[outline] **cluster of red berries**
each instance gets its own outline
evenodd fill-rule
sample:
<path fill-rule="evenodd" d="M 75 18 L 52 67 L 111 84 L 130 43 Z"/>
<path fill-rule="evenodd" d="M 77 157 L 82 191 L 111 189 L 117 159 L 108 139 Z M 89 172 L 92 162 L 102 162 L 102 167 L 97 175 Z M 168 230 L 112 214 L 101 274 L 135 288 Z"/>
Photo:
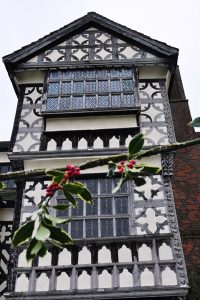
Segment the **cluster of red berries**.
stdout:
<path fill-rule="evenodd" d="M 117 166 L 118 171 L 120 174 L 124 173 L 124 172 L 126 168 L 130 169 L 134 169 L 133 168 L 136 163 L 136 161 L 134 160 L 130 160 L 125 166 L 125 163 L 122 159 L 122 162 L 121 160 Z"/>
<path fill-rule="evenodd" d="M 46 190 L 46 197 L 48 197 L 53 196 L 53 195 L 57 190 L 61 189 L 61 186 L 57 183 L 59 182 L 54 182 L 48 186 Z"/>
<path fill-rule="evenodd" d="M 66 165 L 66 170 L 64 174 L 64 176 L 61 182 L 62 182 L 60 186 L 59 183 L 54 181 L 54 182 L 49 185 L 46 190 L 46 197 L 50 197 L 54 195 L 54 194 L 57 190 L 62 189 L 62 184 L 66 183 L 67 181 L 71 179 L 75 176 L 80 175 L 80 168 L 69 164 Z"/>
<path fill-rule="evenodd" d="M 76 176 L 80 175 L 80 168 L 73 165 L 67 164 L 66 166 L 66 170 L 64 176 L 63 180 L 62 178 L 62 183 L 64 183 L 68 180 L 71 179 Z"/>

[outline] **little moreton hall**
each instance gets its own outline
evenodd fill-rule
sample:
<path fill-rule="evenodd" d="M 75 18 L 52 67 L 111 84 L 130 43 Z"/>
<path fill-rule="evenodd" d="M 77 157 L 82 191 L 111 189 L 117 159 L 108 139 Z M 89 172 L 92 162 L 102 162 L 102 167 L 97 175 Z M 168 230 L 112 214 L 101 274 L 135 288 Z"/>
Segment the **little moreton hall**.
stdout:
<path fill-rule="evenodd" d="M 186 125 L 191 119 L 177 63 L 178 49 L 112 21 L 94 12 L 90 13 L 24 47 L 4 57 L 3 60 L 18 100 L 11 140 L 0 143 L 0 172 L 46 168 L 64 167 L 68 163 L 76 165 L 98 158 L 127 152 L 127 146 L 134 135 L 140 132 L 145 136 L 144 150 L 156 145 L 163 145 L 194 138 L 198 135 Z M 198 164 L 198 147 L 191 147 L 177 152 L 153 156 L 141 161 L 161 168 L 162 172 L 157 175 L 145 176 L 146 183 L 138 187 L 131 181 L 127 181 L 116 194 L 111 193 L 118 179 L 117 175 L 112 178 L 106 177 L 107 166 L 96 167 L 81 172 L 80 181 L 84 183 L 93 194 L 94 204 L 90 205 L 80 200 L 77 206 L 64 211 L 58 211 L 56 216 L 71 218 L 71 222 L 64 227 L 73 238 L 73 244 L 63 249 L 49 246 L 46 256 L 27 263 L 25 256 L 26 247 L 12 248 L 11 243 L 12 233 L 37 209 L 37 205 L 45 196 L 48 178 L 32 178 L 27 181 L 6 181 L 6 187 L 0 194 L 0 299 L 25 299 L 29 300 L 44 299 L 102 299 L 186 299 L 189 290 L 188 275 L 200 272 L 200 232 L 199 228 L 200 204 L 200 189 Z M 55 193 L 54 198 L 55 203 L 64 203 L 63 193 Z"/>

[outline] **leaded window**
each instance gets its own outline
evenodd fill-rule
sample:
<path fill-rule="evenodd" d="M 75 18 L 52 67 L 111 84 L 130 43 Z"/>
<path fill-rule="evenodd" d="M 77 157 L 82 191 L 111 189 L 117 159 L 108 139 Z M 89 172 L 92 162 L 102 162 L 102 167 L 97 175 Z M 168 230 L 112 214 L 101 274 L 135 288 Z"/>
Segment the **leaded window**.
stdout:
<path fill-rule="evenodd" d="M 112 194 L 112 190 L 116 184 L 116 179 L 100 178 L 102 179 L 89 179 L 83 180 L 83 182 L 93 194 L 94 205 L 87 204 L 83 201 L 77 199 L 77 207 L 73 207 L 68 210 L 67 216 L 73 220 L 68 225 L 64 225 L 64 228 L 71 234 L 73 238 L 86 238 L 109 237 L 126 236 L 130 235 L 130 222 L 131 210 L 130 206 L 131 204 L 130 197 L 128 194 L 128 189 L 130 191 L 129 182 L 125 183 L 119 192 L 115 194 Z M 57 202 L 61 204 L 66 202 L 61 192 L 57 197 Z M 66 211 L 58 211 L 56 216 L 62 217 L 66 217 Z"/>
<path fill-rule="evenodd" d="M 66 111 L 85 110 L 96 110 L 104 108 L 108 109 L 128 107 L 133 108 L 138 105 L 135 89 L 135 81 L 134 70 L 131 68 L 109 68 L 104 69 L 78 70 L 54 71 L 50 71 L 47 81 L 47 89 L 45 97 L 46 98 L 44 110 L 48 112 Z"/>
<path fill-rule="evenodd" d="M 12 170 L 11 166 L 8 164 L 0 164 L 0 173 L 4 173 L 11 172 Z M 14 180 L 7 180 L 5 181 L 4 182 L 5 186 L 10 189 L 15 188 L 15 185 Z"/>

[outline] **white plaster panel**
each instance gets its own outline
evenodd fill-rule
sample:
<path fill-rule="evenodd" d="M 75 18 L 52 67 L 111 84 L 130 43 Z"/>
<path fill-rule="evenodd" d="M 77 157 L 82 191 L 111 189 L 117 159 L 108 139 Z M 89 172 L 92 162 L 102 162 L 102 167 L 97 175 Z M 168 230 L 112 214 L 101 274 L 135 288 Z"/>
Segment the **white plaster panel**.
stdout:
<path fill-rule="evenodd" d="M 101 129 L 122 128 L 130 128 L 137 127 L 136 117 L 135 115 L 131 115 L 123 116 L 125 115 L 120 115 L 118 116 L 102 116 L 88 117 L 70 118 L 72 117 L 66 118 L 58 118 L 48 119 L 47 117 L 46 124 L 46 131 L 54 131 L 75 130 L 86 130 Z"/>
<path fill-rule="evenodd" d="M 22 72 L 16 73 L 16 80 L 18 84 L 28 84 L 39 83 L 43 83 L 44 81 L 44 73 L 41 71 L 26 71 Z"/>
<path fill-rule="evenodd" d="M 134 58 L 132 57 L 140 51 L 137 51 L 133 49 L 129 46 L 127 47 L 122 51 L 119 52 L 119 55 L 123 54 L 124 55 L 125 55 L 127 59 L 129 59 Z"/>
<path fill-rule="evenodd" d="M 28 62 L 33 63 L 38 61 L 38 56 L 35 56 L 33 57 L 26 62 Z"/>
<path fill-rule="evenodd" d="M 0 208 L 0 221 L 13 221 L 13 219 L 14 209 L 12 208 Z"/>
<path fill-rule="evenodd" d="M 7 156 L 7 153 L 5 152 L 0 152 L 0 163 L 2 163 L 7 162 L 5 163 L 10 162 Z"/>
<path fill-rule="evenodd" d="M 57 60 L 62 61 L 64 60 L 63 54 L 64 56 L 64 53 L 62 54 L 57 51 L 58 50 L 54 50 L 50 53 L 48 54 L 44 54 L 46 55 L 44 56 L 50 59 L 50 61 L 59 61 Z M 44 61 L 49 61 L 45 58 L 44 58 Z"/>
<path fill-rule="evenodd" d="M 59 168 L 65 166 L 67 162 L 68 163 L 72 164 L 77 165 L 84 163 L 84 162 L 94 160 L 101 157 L 91 156 L 93 157 L 83 157 L 73 158 L 75 157 L 67 158 L 59 158 L 43 159 L 25 160 L 24 163 L 24 169 L 27 170 L 37 168 L 48 168 L 46 169 Z M 159 167 L 161 166 L 160 155 L 155 155 L 157 156 L 153 156 L 150 158 L 144 158 L 140 160 L 137 160 L 138 163 L 142 163 L 151 165 Z M 107 165 L 99 167 L 93 168 L 87 170 L 81 171 L 82 174 L 89 173 L 95 173 L 106 172 L 107 174 Z"/>
<path fill-rule="evenodd" d="M 161 79 L 165 79 L 167 74 L 167 67 L 162 67 L 156 66 L 158 67 L 150 66 L 148 67 L 139 67 L 139 79 L 154 79 L 156 78 Z"/>

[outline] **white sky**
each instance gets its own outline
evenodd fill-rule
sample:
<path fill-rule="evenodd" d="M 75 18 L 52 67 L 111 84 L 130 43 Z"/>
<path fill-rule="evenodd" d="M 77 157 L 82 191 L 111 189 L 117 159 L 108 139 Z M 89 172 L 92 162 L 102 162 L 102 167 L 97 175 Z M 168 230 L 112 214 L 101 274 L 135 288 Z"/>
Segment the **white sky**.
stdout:
<path fill-rule="evenodd" d="M 123 25 L 178 48 L 180 52 L 178 64 L 179 64 L 186 95 L 189 102 L 193 118 L 200 115 L 200 105 L 198 93 L 200 82 L 200 1 L 198 0 L 97 0 L 2 0 L 0 12 L 0 57 L 6 55 L 28 44 L 84 15 L 90 11 L 94 11 Z M 1 107 L 0 120 L 0 141 L 10 139 L 15 114 L 17 99 L 13 88 L 8 77 L 4 64 L 0 61 L 0 103 Z"/>

